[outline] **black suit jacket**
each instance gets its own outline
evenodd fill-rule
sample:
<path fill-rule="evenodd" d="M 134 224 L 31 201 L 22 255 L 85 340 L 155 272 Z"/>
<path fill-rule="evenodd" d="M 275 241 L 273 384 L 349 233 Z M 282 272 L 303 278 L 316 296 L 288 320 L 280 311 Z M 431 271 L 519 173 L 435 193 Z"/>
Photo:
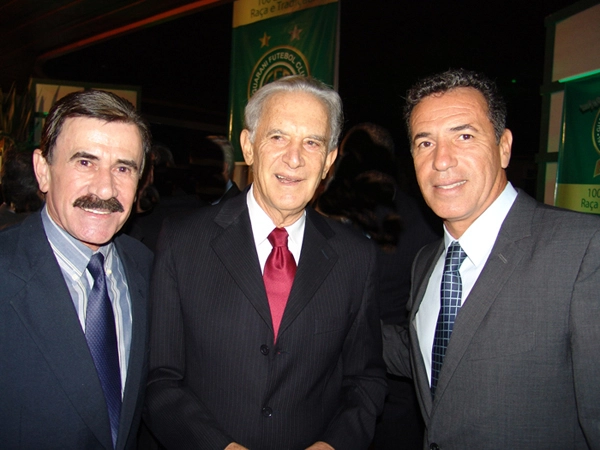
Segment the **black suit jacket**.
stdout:
<path fill-rule="evenodd" d="M 219 200 L 219 203 L 223 202 L 232 198 L 236 196 L 241 193 L 241 191 L 235 182 L 232 181 L 232 185 L 223 195 Z"/>
<path fill-rule="evenodd" d="M 340 450 L 366 449 L 372 437 L 376 416 L 380 412 L 386 390 L 376 303 L 377 284 L 375 251 L 370 241 L 308 209 L 303 247 L 295 279 L 275 345 L 269 308 L 251 228 L 245 195 L 239 195 L 220 205 L 202 210 L 191 217 L 172 223 L 166 222 L 159 243 L 152 287 L 151 359 L 147 402 L 149 425 L 164 446 L 174 449 L 222 449 L 234 441 L 249 448 L 262 450 L 303 449 L 320 439 Z"/>
<path fill-rule="evenodd" d="M 112 449 L 112 441 L 108 415 L 102 388 L 67 286 L 45 234 L 39 211 L 31 215 L 21 225 L 0 232 L 0 447 L 14 449 L 66 448 L 71 449 Z M 147 365 L 147 296 L 152 257 L 150 252 L 142 244 L 126 236 L 115 238 L 115 244 L 125 270 L 132 303 L 132 341 L 117 444 L 118 449 L 134 448 L 141 412 Z"/>

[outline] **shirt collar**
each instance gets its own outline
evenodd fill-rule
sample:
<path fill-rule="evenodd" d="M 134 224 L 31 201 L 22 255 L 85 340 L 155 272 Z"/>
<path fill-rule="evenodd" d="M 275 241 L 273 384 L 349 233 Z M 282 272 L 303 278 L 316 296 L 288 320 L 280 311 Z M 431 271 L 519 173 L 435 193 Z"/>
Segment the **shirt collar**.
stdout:
<path fill-rule="evenodd" d="M 488 255 L 496 240 L 500 229 L 517 196 L 517 192 L 509 181 L 505 188 L 497 199 L 475 220 L 458 240 L 465 253 L 474 266 L 478 266 L 487 259 Z M 445 248 L 447 249 L 452 242 L 456 240 L 448 232 L 444 225 L 444 234 Z"/>
<path fill-rule="evenodd" d="M 260 245 L 264 242 L 275 227 L 271 219 L 260 206 L 253 195 L 253 184 L 247 194 L 247 204 L 252 226 L 252 229 L 256 245 Z M 286 227 L 289 237 L 289 245 L 297 244 L 302 242 L 303 235 L 306 218 L 306 211 L 304 211 L 301 217 L 291 225 Z"/>
<path fill-rule="evenodd" d="M 85 271 L 94 251 L 60 227 L 50 216 L 47 210 L 47 205 L 45 204 L 41 212 L 42 220 L 45 232 L 50 243 L 54 251 L 58 251 L 64 256 L 64 260 L 68 261 L 72 269 L 81 275 Z M 113 252 L 114 244 L 111 242 L 99 248 L 98 251 L 102 253 L 106 259 Z"/>

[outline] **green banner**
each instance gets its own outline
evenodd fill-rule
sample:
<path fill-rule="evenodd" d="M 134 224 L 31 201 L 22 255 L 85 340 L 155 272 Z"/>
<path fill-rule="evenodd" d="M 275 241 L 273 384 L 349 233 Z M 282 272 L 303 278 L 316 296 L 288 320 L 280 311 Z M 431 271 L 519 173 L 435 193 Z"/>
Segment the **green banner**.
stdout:
<path fill-rule="evenodd" d="M 243 128 L 243 111 L 248 100 L 255 91 L 265 84 L 285 76 L 295 74 L 312 76 L 330 85 L 334 84 L 337 59 L 337 36 L 338 4 L 336 0 L 237 0 L 234 4 L 233 32 L 229 108 L 229 138 L 234 146 L 237 160 L 243 161 L 239 140 L 239 136 Z"/>
<path fill-rule="evenodd" d="M 600 214 L 600 76 L 596 75 L 591 77 L 569 82 L 565 86 L 561 146 L 559 156 L 555 205 L 581 212 Z"/>

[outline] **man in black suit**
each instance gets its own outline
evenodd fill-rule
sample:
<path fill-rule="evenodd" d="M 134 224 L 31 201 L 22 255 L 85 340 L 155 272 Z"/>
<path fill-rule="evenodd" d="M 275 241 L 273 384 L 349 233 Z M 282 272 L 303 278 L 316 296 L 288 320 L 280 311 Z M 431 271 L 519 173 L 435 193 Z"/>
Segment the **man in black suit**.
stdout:
<path fill-rule="evenodd" d="M 293 75 L 262 87 L 250 100 L 245 111 L 245 129 L 240 136 L 244 157 L 254 172 L 254 182 L 248 191 L 216 206 L 199 211 L 194 216 L 166 223 L 159 243 L 152 287 L 151 358 L 147 397 L 148 425 L 165 447 L 176 449 L 197 448 L 214 449 L 366 449 L 372 438 L 376 417 L 381 410 L 386 390 L 377 311 L 377 281 L 375 248 L 369 241 L 341 224 L 328 220 L 306 206 L 337 155 L 336 144 L 342 124 L 341 101 L 337 93 L 314 79 Z M 291 291 L 275 298 L 273 286 L 291 274 L 278 272 L 270 283 L 275 255 L 279 253 L 294 276 Z M 270 240 L 274 234 L 288 235 L 287 246 L 273 247 Z M 291 287 L 282 281 L 279 287 L 283 291 Z"/>
<path fill-rule="evenodd" d="M 5 448 L 135 449 L 143 399 L 147 366 L 147 297 L 152 258 L 150 251 L 128 236 L 114 237 L 130 214 L 150 137 L 147 126 L 130 103 L 113 94 L 93 90 L 70 94 L 56 103 L 47 116 L 40 149 L 34 151 L 34 167 L 40 188 L 46 195 L 46 203 L 42 210 L 27 217 L 21 225 L 0 232 L 0 445 Z"/>

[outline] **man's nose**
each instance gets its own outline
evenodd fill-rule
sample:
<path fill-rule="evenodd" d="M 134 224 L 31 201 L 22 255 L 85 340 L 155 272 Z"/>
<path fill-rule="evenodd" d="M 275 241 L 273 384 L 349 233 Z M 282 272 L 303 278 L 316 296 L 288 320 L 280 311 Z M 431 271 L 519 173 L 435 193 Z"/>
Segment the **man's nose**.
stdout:
<path fill-rule="evenodd" d="M 303 144 L 301 140 L 292 140 L 289 145 L 283 157 L 284 161 L 289 167 L 294 168 L 300 167 L 303 163 L 303 158 L 302 154 L 303 148 Z"/>
<path fill-rule="evenodd" d="M 111 169 L 100 167 L 94 175 L 91 185 L 89 187 L 89 192 L 101 199 L 106 200 L 117 196 L 118 194 L 114 177 Z"/>
<path fill-rule="evenodd" d="M 445 141 L 438 142 L 434 151 L 432 164 L 434 169 L 438 171 L 444 171 L 452 167 L 456 166 L 457 162 L 452 144 Z"/>

